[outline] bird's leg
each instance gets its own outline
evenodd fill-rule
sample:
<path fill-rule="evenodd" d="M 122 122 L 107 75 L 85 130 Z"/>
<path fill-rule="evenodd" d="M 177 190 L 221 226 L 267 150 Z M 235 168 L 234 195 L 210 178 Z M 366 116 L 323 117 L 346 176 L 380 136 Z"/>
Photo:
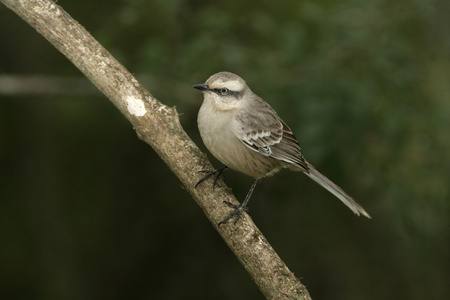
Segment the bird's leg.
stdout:
<path fill-rule="evenodd" d="M 203 170 L 199 172 L 201 173 L 205 173 L 207 174 L 196 183 L 195 188 L 199 185 L 205 180 L 214 175 L 215 175 L 215 178 L 213 184 L 213 188 L 215 187 L 218 180 L 228 168 L 227 166 L 223 166 L 223 167 L 213 170 Z"/>
<path fill-rule="evenodd" d="M 259 179 L 255 179 L 242 204 L 238 205 L 236 205 L 228 201 L 226 201 L 222 202 L 235 209 L 228 215 L 228 216 L 218 223 L 218 226 L 225 223 L 231 218 L 235 216 L 235 218 L 232 224 L 236 224 L 239 219 L 244 211 L 248 211 L 248 209 L 247 205 L 252 194 L 254 189 L 255 189 L 257 183 L 258 183 Z"/>

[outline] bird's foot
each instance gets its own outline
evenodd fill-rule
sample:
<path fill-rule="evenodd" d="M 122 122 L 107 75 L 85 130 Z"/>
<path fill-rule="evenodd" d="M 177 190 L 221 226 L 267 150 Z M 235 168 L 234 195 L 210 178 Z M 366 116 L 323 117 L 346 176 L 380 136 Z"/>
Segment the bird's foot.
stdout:
<path fill-rule="evenodd" d="M 218 227 L 219 226 L 225 223 L 230 219 L 234 217 L 235 218 L 233 222 L 233 224 L 236 224 L 240 218 L 243 212 L 247 212 L 248 211 L 248 207 L 243 203 L 239 205 L 236 205 L 228 201 L 224 201 L 222 202 L 231 207 L 235 209 L 226 217 L 223 220 L 218 223 Z"/>
<path fill-rule="evenodd" d="M 203 170 L 198 172 L 201 173 L 205 173 L 207 174 L 196 183 L 195 188 L 198 186 L 205 180 L 212 176 L 216 176 L 215 177 L 213 184 L 213 187 L 214 189 L 219 178 L 224 176 L 223 174 L 228 168 L 227 166 L 223 166 L 223 167 L 213 170 Z"/>

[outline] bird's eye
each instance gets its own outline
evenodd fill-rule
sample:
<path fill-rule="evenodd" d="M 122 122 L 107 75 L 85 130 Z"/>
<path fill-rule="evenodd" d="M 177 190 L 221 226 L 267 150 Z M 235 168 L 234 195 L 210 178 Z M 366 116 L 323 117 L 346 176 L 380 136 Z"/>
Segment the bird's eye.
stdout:
<path fill-rule="evenodd" d="M 228 89 L 226 88 L 222 88 L 219 90 L 222 95 L 226 95 L 228 93 Z"/>

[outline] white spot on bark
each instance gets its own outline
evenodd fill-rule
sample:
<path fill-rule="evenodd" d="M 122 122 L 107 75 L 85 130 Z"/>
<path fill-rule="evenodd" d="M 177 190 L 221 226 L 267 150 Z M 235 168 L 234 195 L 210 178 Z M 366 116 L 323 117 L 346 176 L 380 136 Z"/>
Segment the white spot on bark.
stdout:
<path fill-rule="evenodd" d="M 147 111 L 146 112 L 145 106 L 143 101 L 132 96 L 128 96 L 126 100 L 127 100 L 127 108 L 130 114 L 134 115 L 138 117 L 144 116 Z"/>

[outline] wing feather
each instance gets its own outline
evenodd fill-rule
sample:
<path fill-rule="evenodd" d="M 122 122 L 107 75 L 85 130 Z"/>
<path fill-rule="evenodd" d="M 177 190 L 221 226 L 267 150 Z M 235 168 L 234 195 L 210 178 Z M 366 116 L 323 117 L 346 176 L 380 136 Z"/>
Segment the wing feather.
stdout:
<path fill-rule="evenodd" d="M 308 171 L 308 166 L 303 157 L 297 140 L 288 126 L 283 122 L 272 108 L 265 102 L 261 99 L 257 99 L 257 105 L 251 105 L 252 109 L 243 109 L 236 116 L 235 134 L 248 148 L 265 156 L 273 158 L 298 167 L 303 171 Z"/>

